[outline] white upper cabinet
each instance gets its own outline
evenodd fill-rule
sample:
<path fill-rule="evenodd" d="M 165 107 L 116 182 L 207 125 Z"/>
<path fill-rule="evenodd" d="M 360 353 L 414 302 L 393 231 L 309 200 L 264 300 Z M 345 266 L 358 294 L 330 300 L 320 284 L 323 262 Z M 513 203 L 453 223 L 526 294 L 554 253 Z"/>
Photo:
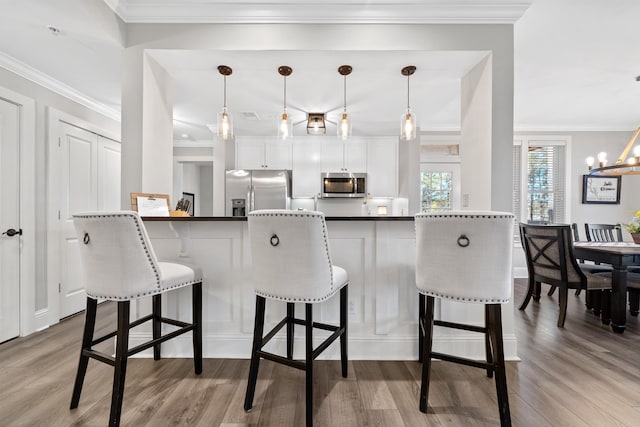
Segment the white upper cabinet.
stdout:
<path fill-rule="evenodd" d="M 368 142 L 368 150 L 367 171 L 368 187 L 367 192 L 374 197 L 397 197 L 398 193 L 398 141 L 397 137 L 391 137 L 387 138 L 376 138 Z"/>
<path fill-rule="evenodd" d="M 293 190 L 293 197 L 312 197 L 320 192 L 320 178 L 322 170 L 322 163 L 321 159 L 322 153 L 322 142 L 312 142 L 307 139 L 299 141 L 294 140 L 292 147 L 292 166 L 293 174 L 292 178 Z"/>
<path fill-rule="evenodd" d="M 239 169 L 292 169 L 291 156 L 291 142 L 279 140 L 274 137 L 243 137 L 236 139 L 236 146 L 237 150 L 236 155 L 236 167 Z"/>
<path fill-rule="evenodd" d="M 325 142 L 322 146 L 322 172 L 367 172 L 367 146 L 366 142 L 349 140 L 344 142 Z"/>

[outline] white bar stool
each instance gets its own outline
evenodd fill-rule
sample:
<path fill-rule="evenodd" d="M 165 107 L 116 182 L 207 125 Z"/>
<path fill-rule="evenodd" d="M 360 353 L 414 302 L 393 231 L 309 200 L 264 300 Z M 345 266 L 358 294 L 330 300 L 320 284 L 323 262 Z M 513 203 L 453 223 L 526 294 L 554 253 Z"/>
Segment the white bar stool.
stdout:
<path fill-rule="evenodd" d="M 345 270 L 331 263 L 324 213 L 312 211 L 260 210 L 249 213 L 248 224 L 251 247 L 253 278 L 256 295 L 256 307 L 254 333 L 249 377 L 245 399 L 244 409 L 250 412 L 253 402 L 260 359 L 266 359 L 306 371 L 306 425 L 310 427 L 313 423 L 313 362 L 335 339 L 340 338 L 341 367 L 343 377 L 347 377 L 347 316 L 348 278 Z M 340 291 L 340 303 L 339 326 L 313 322 L 313 305 L 325 301 Z M 266 298 L 287 302 L 287 315 L 269 332 L 263 336 Z M 305 326 L 305 361 L 293 360 L 293 337 L 295 324 Z M 263 347 L 286 325 L 286 357 L 265 351 Z M 317 348 L 313 348 L 313 327 L 333 332 Z M 295 318 L 294 303 L 305 303 L 306 315 L 304 320 Z"/>
<path fill-rule="evenodd" d="M 85 324 L 78 368 L 70 408 L 77 409 L 89 358 L 115 366 L 109 426 L 118 426 L 120 422 L 126 371 L 128 357 L 153 346 L 155 361 L 160 359 L 161 343 L 193 330 L 194 365 L 196 374 L 202 373 L 202 275 L 199 268 L 182 264 L 158 261 L 155 255 L 143 223 L 137 212 L 129 211 L 93 212 L 72 215 L 79 242 L 79 250 L 87 301 Z M 192 284 L 192 304 L 193 318 L 192 323 L 161 317 L 161 293 Z M 117 330 L 98 338 L 93 338 L 98 298 L 117 301 Z M 128 350 L 129 329 L 152 320 L 152 340 Z M 130 301 L 145 296 L 152 296 L 152 314 L 130 322 Z M 94 350 L 92 346 L 116 336 L 116 351 L 115 356 Z M 177 326 L 177 330 L 161 335 L 161 323 Z"/>
<path fill-rule="evenodd" d="M 432 358 L 485 369 L 489 378 L 495 375 L 501 426 L 511 426 L 506 377 L 501 318 L 501 305 L 510 301 L 512 284 L 512 261 L 514 224 L 514 215 L 510 213 L 461 211 L 451 212 L 416 214 L 415 219 L 417 252 L 416 267 L 416 284 L 419 294 L 419 361 L 423 363 L 420 397 L 420 411 L 427 412 L 431 362 Z M 432 351 L 433 325 L 481 333 L 485 335 L 485 362 Z M 485 305 L 485 327 L 470 325 L 434 319 L 434 298 Z"/>

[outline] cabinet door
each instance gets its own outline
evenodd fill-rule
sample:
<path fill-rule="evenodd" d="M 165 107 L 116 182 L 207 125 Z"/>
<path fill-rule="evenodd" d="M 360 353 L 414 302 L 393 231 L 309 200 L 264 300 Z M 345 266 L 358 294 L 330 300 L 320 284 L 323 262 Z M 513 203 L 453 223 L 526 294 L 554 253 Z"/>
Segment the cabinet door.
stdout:
<path fill-rule="evenodd" d="M 271 169 L 291 169 L 292 165 L 291 156 L 291 150 L 292 146 L 290 142 L 286 141 L 268 141 L 264 143 L 264 168 Z"/>
<path fill-rule="evenodd" d="M 237 152 L 236 165 L 237 169 L 263 169 L 265 164 L 265 145 L 264 141 L 258 140 L 259 141 L 253 140 L 246 141 L 236 141 L 236 148 Z"/>
<path fill-rule="evenodd" d="M 341 172 L 345 171 L 344 160 L 344 147 L 343 143 L 337 142 L 327 142 L 322 145 L 322 172 Z"/>
<path fill-rule="evenodd" d="M 320 192 L 320 177 L 322 170 L 322 164 L 321 160 L 322 150 L 320 143 L 306 142 L 292 144 L 292 164 L 293 174 L 292 178 L 293 188 L 293 197 L 312 197 Z"/>
<path fill-rule="evenodd" d="M 344 165 L 345 171 L 352 172 L 367 172 L 367 144 L 363 142 L 343 142 L 344 150 Z"/>
<path fill-rule="evenodd" d="M 398 191 L 398 142 L 396 139 L 387 141 L 370 141 L 368 145 L 367 161 L 368 183 L 368 192 L 374 197 L 397 197 Z"/>

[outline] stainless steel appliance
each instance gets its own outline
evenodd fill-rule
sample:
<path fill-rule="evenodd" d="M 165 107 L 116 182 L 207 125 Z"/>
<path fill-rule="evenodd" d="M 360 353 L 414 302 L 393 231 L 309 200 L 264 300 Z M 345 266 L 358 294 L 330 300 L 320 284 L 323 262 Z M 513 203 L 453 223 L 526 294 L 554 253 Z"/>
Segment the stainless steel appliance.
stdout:
<path fill-rule="evenodd" d="M 261 209 L 290 209 L 291 199 L 291 170 L 227 170 L 226 175 L 225 216 L 246 216 L 250 211 Z"/>
<path fill-rule="evenodd" d="M 321 197 L 329 198 L 342 197 L 352 198 L 361 197 L 365 197 L 367 193 L 367 173 L 330 172 L 321 173 Z"/>

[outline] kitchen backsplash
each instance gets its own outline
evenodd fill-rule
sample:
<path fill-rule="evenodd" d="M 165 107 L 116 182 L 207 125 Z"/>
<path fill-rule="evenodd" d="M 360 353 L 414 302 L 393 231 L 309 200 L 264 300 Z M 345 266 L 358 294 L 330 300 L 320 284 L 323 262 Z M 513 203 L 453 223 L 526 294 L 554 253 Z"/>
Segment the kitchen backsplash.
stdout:
<path fill-rule="evenodd" d="M 352 199 L 332 198 L 326 199 L 317 199 L 317 210 L 324 212 L 326 216 L 406 216 L 411 215 L 408 211 L 408 199 L 404 198 L 356 198 Z M 311 198 L 293 198 L 291 204 L 291 209 L 299 209 L 314 210 L 316 202 Z"/>

